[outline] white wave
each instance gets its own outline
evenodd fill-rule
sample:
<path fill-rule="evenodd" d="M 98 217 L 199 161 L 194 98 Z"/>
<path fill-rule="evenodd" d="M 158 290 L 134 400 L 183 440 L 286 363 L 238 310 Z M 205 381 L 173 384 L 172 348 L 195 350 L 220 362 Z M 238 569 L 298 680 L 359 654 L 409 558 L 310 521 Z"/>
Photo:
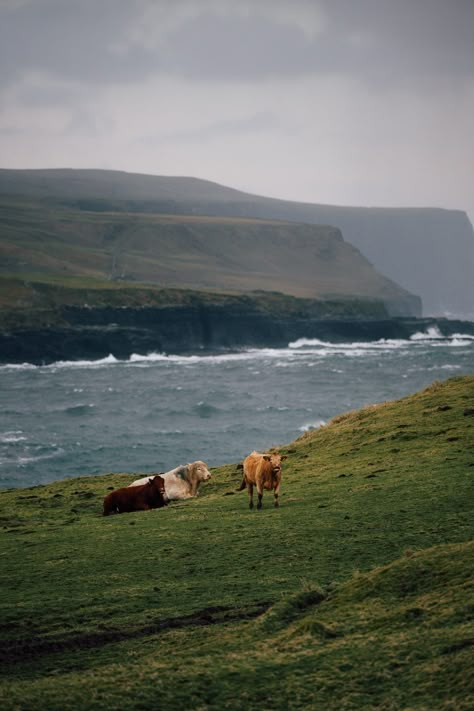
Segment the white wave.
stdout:
<path fill-rule="evenodd" d="M 245 359 L 249 356 L 247 351 L 243 351 L 238 353 L 213 355 L 181 355 L 156 353 L 151 353 L 144 355 L 135 353 L 131 355 L 129 360 L 124 362 L 134 364 L 144 364 L 161 362 L 180 363 L 185 365 L 203 362 L 219 362 Z"/>
<path fill-rule="evenodd" d="M 409 337 L 411 341 L 416 341 L 437 340 L 446 338 L 441 332 L 438 327 L 434 326 L 435 327 L 429 327 L 426 332 L 417 332 Z"/>
<path fill-rule="evenodd" d="M 150 362 L 165 361 L 169 359 L 166 355 L 154 352 L 147 355 L 143 355 L 135 353 L 132 354 L 127 362 L 133 363 Z"/>
<path fill-rule="evenodd" d="M 455 340 L 457 339 L 467 341 L 474 341 L 474 335 L 466 334 L 454 333 L 450 338 Z"/>
<path fill-rule="evenodd" d="M 326 425 L 328 423 L 320 418 L 318 421 L 307 423 L 298 428 L 299 431 L 303 432 L 307 432 L 313 430 L 318 429 Z"/>
<path fill-rule="evenodd" d="M 133 358 L 137 361 L 165 361 L 183 363 L 213 363 L 248 361 L 258 359 L 278 358 L 289 354 L 288 349 L 258 348 L 249 348 L 231 352 L 197 355 L 149 354 L 145 356 L 134 354 Z"/>
<path fill-rule="evenodd" d="M 448 345 L 455 347 L 471 345 L 474 341 L 474 335 L 457 333 L 450 336 L 444 336 L 438 327 L 430 327 L 424 332 L 416 332 L 407 339 L 381 339 L 373 341 L 336 342 L 326 341 L 316 338 L 300 338 L 287 344 L 287 348 L 250 348 L 232 352 L 183 355 L 153 352 L 146 354 L 133 353 L 128 359 L 118 359 L 112 354 L 98 360 L 77 360 L 59 361 L 46 365 L 36 365 L 28 363 L 0 365 L 0 370 L 30 370 L 41 369 L 50 370 L 74 368 L 93 368 L 114 365 L 131 365 L 137 367 L 145 367 L 150 364 L 171 363 L 190 365 L 212 363 L 219 364 L 246 361 L 276 360 L 279 367 L 288 367 L 292 361 L 299 362 L 302 357 L 313 357 L 326 358 L 333 355 L 339 355 L 351 357 L 360 357 L 383 351 L 403 351 L 420 344 L 433 346 Z"/>
<path fill-rule="evenodd" d="M 72 368 L 84 368 L 116 364 L 121 362 L 111 354 L 106 357 L 95 360 L 82 360 L 58 361 L 45 365 L 37 365 L 29 363 L 15 364 L 4 364 L 0 365 L 0 370 L 38 370 L 42 369 L 49 370 Z"/>
<path fill-rule="evenodd" d="M 346 351 L 369 351 L 374 350 L 397 349 L 409 345 L 409 341 L 402 339 L 380 339 L 376 341 L 371 341 L 363 342 L 359 341 L 351 342 L 340 342 L 342 343 L 322 341 L 318 339 L 301 338 L 288 344 L 288 348 L 293 350 L 318 348 L 317 352 L 322 354 L 329 351 L 330 353 Z"/>
<path fill-rule="evenodd" d="M 220 363 L 227 362 L 252 361 L 256 360 L 275 359 L 281 358 L 288 354 L 288 349 L 281 349 L 263 348 L 261 349 L 248 349 L 233 353 L 201 356 L 201 360 L 208 362 Z"/>
<path fill-rule="evenodd" d="M 85 360 L 63 361 L 58 361 L 43 367 L 48 369 L 53 368 L 84 368 L 116 364 L 120 362 L 116 357 L 111 354 L 107 355 L 109 356 L 100 359 L 94 360 Z"/>
<path fill-rule="evenodd" d="M 8 431 L 0 434 L 0 443 L 8 444 L 13 443 L 24 441 L 28 438 L 24 436 L 22 431 Z"/>
<path fill-rule="evenodd" d="M 457 338 L 452 337 L 441 342 L 433 342 L 431 345 L 434 347 L 464 347 L 473 345 L 473 341 L 465 339 Z"/>
<path fill-rule="evenodd" d="M 364 342 L 357 341 L 351 342 L 329 342 L 314 338 L 301 338 L 288 344 L 289 349 L 296 352 L 319 355 L 364 355 L 375 351 L 392 350 L 407 348 L 423 343 L 432 346 L 450 346 L 455 347 L 471 345 L 474 341 L 474 335 L 457 333 L 450 336 L 443 335 L 438 327 L 430 327 L 424 332 L 416 332 L 407 339 L 382 339 Z"/>
<path fill-rule="evenodd" d="M 305 338 L 300 338 L 295 341 L 289 343 L 288 346 L 291 349 L 296 349 L 308 346 L 321 346 L 326 347 L 332 345 L 336 344 L 331 344 L 327 342 L 321 341 L 320 339 L 312 338 L 313 339 Z"/>
<path fill-rule="evenodd" d="M 54 451 L 42 454 L 34 455 L 26 455 L 18 457 L 17 461 L 16 463 L 21 466 L 43 460 L 51 459 L 60 456 L 66 452 L 63 448 L 59 448 Z"/>
<path fill-rule="evenodd" d="M 13 363 L 9 364 L 4 364 L 0 365 L 0 370 L 34 370 L 38 368 L 40 366 L 24 362 L 26 363 L 16 364 Z"/>

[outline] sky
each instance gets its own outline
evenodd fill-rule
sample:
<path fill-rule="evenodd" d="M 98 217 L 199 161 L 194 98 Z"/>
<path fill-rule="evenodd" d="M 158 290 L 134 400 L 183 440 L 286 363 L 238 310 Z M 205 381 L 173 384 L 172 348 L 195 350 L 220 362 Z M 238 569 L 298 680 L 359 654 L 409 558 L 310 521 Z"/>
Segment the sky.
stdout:
<path fill-rule="evenodd" d="M 0 0 L 0 168 L 104 168 L 159 175 L 182 175 L 202 178 L 257 194 L 299 201 L 345 205 L 446 207 L 465 210 L 474 224 L 474 0 L 194 0 Z"/>

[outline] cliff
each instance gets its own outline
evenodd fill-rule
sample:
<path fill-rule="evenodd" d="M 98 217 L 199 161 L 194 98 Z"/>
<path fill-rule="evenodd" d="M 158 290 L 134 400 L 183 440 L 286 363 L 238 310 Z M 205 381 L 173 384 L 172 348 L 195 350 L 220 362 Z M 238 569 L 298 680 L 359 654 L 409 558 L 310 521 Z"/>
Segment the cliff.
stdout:
<path fill-rule="evenodd" d="M 92 281 L 104 285 L 119 282 L 160 288 L 167 287 L 235 293 L 247 293 L 257 290 L 282 293 L 300 298 L 374 300 L 382 302 L 390 315 L 419 315 L 421 307 L 420 299 L 380 274 L 358 250 L 344 240 L 339 229 L 325 225 L 310 225 L 272 220 L 184 215 L 149 214 L 115 211 L 99 212 L 4 197 L 0 197 L 0 275 L 15 276 L 26 281 L 45 281 L 68 284 L 81 280 L 86 285 Z"/>
<path fill-rule="evenodd" d="M 200 301 L 179 305 L 136 307 L 91 307 L 68 306 L 57 311 L 49 322 L 43 313 L 44 324 L 40 326 L 32 325 L 31 313 L 28 323 L 0 330 L 0 363 L 49 363 L 61 360 L 98 359 L 112 354 L 121 360 L 135 354 L 163 353 L 185 354 L 256 347 L 286 347 L 288 343 L 303 337 L 334 341 L 367 341 L 385 338 L 409 338 L 414 332 L 438 325 L 446 335 L 459 331 L 474 333 L 474 325 L 439 319 L 390 318 L 375 303 L 372 310 L 366 307 L 366 318 L 360 318 L 364 306 L 333 304 L 333 309 L 310 302 L 301 302 L 296 299 L 289 307 L 278 302 L 270 306 L 248 299 L 230 300 L 219 303 Z M 42 316 L 38 313 L 38 324 Z"/>
<path fill-rule="evenodd" d="M 130 174 L 117 171 L 81 170 L 0 170 L 0 193 L 12 196 L 28 196 L 49 205 L 66 205 L 83 210 L 161 213 L 247 217 L 331 225 L 339 229 L 347 242 L 355 246 L 370 260 L 377 270 L 410 292 L 422 297 L 424 313 L 436 315 L 448 314 L 474 318 L 474 234 L 472 226 L 464 212 L 431 208 L 418 209 L 346 207 L 293 202 L 252 195 L 196 178 L 170 177 Z"/>

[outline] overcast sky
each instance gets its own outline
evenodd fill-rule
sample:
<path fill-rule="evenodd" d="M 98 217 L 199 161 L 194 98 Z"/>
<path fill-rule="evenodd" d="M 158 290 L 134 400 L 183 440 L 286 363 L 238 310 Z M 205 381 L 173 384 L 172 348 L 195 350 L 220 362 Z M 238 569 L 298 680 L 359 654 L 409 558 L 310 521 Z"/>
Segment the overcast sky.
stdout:
<path fill-rule="evenodd" d="M 354 205 L 436 206 L 465 209 L 474 223 L 474 0 L 0 0 L 0 167 L 21 168 L 57 167 L 104 168 L 156 174 L 197 176 L 258 194 L 311 202 Z"/>

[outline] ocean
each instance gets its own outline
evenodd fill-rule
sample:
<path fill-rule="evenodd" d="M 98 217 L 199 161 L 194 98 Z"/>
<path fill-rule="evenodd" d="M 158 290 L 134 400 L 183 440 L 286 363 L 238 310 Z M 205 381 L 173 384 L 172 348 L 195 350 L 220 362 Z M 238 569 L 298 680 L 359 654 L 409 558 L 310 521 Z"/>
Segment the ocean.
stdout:
<path fill-rule="evenodd" d="M 253 349 L 230 353 L 204 353 L 188 356 L 155 354 L 135 355 L 124 361 L 111 356 L 97 361 L 71 361 L 42 366 L 28 364 L 0 366 L 0 488 L 29 487 L 67 478 L 110 472 L 126 472 L 134 476 L 162 471 L 202 458 L 210 467 L 242 460 L 250 451 L 288 444 L 307 430 L 320 427 L 337 414 L 411 394 L 435 381 L 474 372 L 474 336 L 462 334 L 445 337 L 435 328 L 423 333 L 414 333 L 408 340 L 382 340 L 373 342 L 335 343 L 303 338 L 281 349 Z"/>

